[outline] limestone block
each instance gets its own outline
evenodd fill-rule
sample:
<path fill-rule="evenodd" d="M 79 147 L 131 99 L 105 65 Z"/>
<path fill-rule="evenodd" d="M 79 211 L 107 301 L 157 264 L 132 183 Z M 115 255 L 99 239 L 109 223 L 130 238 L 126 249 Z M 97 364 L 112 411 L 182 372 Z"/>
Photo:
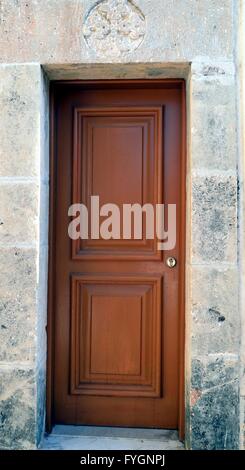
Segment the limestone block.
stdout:
<path fill-rule="evenodd" d="M 193 77 L 192 82 L 191 111 L 192 165 L 194 169 L 209 169 L 228 170 L 236 168 L 237 154 L 237 134 L 236 99 L 236 90 L 234 78 L 226 78 L 225 71 L 223 76 L 217 71 L 217 75 L 212 75 L 202 79 Z"/>
<path fill-rule="evenodd" d="M 13 361 L 34 361 L 35 352 L 36 330 L 36 295 L 37 283 L 36 262 L 37 252 L 33 249 L 0 249 L 0 263 L 1 267 L 0 274 L 0 361 L 4 362 Z"/>
<path fill-rule="evenodd" d="M 34 384 L 35 382 L 33 370 L 29 369 L 0 367 L 0 448 L 5 449 L 28 449 L 35 448 L 36 439 L 35 432 L 35 427 L 36 421 L 34 404 L 35 402 L 35 393 Z"/>
<path fill-rule="evenodd" d="M 31 182 L 1 183 L 0 181 L 0 208 L 1 214 L 0 237 L 0 243 L 8 245 L 18 243 L 32 244 L 36 239 L 37 241 L 39 220 L 39 188 L 37 184 Z"/>
<path fill-rule="evenodd" d="M 188 61 L 192 60 L 197 56 L 206 56 L 231 58 L 233 53 L 233 0 L 227 0 L 221 4 L 220 0 L 196 0 L 195 2 L 188 0 L 179 1 L 177 7 L 175 2 L 167 0 L 133 0 L 133 4 L 141 10 L 146 19 L 146 33 L 143 41 L 136 50 L 120 56 L 121 61 L 145 62 L 154 61 L 159 62 Z M 33 0 L 27 2 L 3 0 L 1 4 L 1 16 L 2 26 L 0 36 L 1 52 L 0 56 L 3 62 L 12 62 L 69 63 L 100 62 L 103 58 L 87 46 L 83 34 L 83 25 L 91 8 L 98 3 L 94 0 L 44 0 L 40 2 Z M 106 57 L 106 61 L 114 60 L 118 62 L 118 57 L 114 58 Z"/>
<path fill-rule="evenodd" d="M 1 111 L 0 122 L 0 176 L 16 176 L 20 177 L 35 176 L 39 173 L 39 156 L 40 122 L 39 95 L 40 67 L 37 63 L 21 65 L 0 65 L 0 107 Z"/>
<path fill-rule="evenodd" d="M 228 262 L 236 264 L 237 258 L 237 179 L 235 175 L 217 174 L 212 175 L 198 174 L 193 174 L 192 181 L 192 263 L 197 264 L 208 264 L 218 262 Z"/>
<path fill-rule="evenodd" d="M 192 356 L 214 353 L 238 353 L 239 349 L 240 325 L 240 319 L 238 313 L 238 272 L 236 268 L 210 268 L 206 266 L 192 266 L 192 273 L 191 297 L 192 319 L 191 329 L 192 345 Z"/>
<path fill-rule="evenodd" d="M 191 428 L 190 445 L 193 450 L 220 450 L 235 449 L 239 448 L 239 427 L 237 418 L 239 411 L 239 382 L 238 378 L 239 370 L 238 356 L 226 355 L 210 355 L 209 357 L 196 359 L 192 361 L 192 388 L 190 398 L 190 426 Z"/>

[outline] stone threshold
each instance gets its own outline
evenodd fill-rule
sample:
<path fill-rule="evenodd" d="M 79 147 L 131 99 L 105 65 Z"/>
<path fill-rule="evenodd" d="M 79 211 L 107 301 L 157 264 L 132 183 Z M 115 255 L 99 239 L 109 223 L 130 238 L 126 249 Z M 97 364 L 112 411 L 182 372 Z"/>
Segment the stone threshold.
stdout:
<path fill-rule="evenodd" d="M 78 426 L 72 426 L 56 425 L 53 429 L 51 434 L 45 436 L 42 448 L 44 450 L 184 450 L 184 444 L 178 440 L 178 431 L 154 429 L 146 429 L 106 427 Z"/>

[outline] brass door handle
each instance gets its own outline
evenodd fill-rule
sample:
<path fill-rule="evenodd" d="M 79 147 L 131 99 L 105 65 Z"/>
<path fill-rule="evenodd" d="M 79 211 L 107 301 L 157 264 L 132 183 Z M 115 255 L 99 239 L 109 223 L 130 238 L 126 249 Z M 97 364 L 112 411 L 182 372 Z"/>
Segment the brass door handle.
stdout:
<path fill-rule="evenodd" d="M 176 258 L 172 257 L 168 257 L 166 260 L 166 263 L 169 268 L 174 268 L 176 266 L 177 262 Z"/>

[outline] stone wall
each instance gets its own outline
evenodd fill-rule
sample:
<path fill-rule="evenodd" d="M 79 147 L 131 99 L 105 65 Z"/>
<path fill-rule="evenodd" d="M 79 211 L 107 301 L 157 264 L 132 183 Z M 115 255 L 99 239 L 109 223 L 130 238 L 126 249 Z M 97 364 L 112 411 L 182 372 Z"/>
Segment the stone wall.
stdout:
<path fill-rule="evenodd" d="M 1 311 L 0 372 L 3 378 L 0 388 L 1 411 L 0 415 L 1 447 L 28 448 L 37 446 L 42 436 L 44 417 L 46 345 L 45 332 L 46 319 L 48 180 L 48 113 L 47 86 L 42 68 L 49 79 L 134 78 L 184 77 L 187 84 L 187 133 L 188 147 L 187 180 L 186 353 L 186 445 L 193 449 L 233 449 L 239 447 L 239 428 L 240 326 L 238 250 L 238 200 L 240 193 L 238 169 L 239 151 L 236 57 L 239 1 L 233 0 L 178 0 L 134 0 L 145 26 L 135 26 L 134 13 L 129 13 L 127 23 L 127 42 L 119 36 L 120 48 L 114 47 L 113 57 L 98 49 L 84 26 L 93 19 L 94 0 L 2 0 L 0 11 L 1 33 L 0 100 L 1 104 L 0 209 L 0 250 L 1 262 L 0 283 Z M 140 33 L 142 40 L 135 43 Z"/>
<path fill-rule="evenodd" d="M 238 448 L 239 382 L 239 347 L 240 323 L 238 301 L 237 238 L 237 182 L 236 165 L 237 155 L 236 132 L 236 98 L 235 79 L 233 65 L 227 63 L 222 65 L 216 62 L 214 67 L 201 66 L 193 64 L 191 83 L 191 97 L 190 114 L 191 140 L 190 171 L 191 185 L 190 210 L 191 214 L 190 255 L 187 292 L 189 292 L 187 314 L 187 342 L 189 333 L 189 349 L 190 396 L 188 397 L 189 413 L 190 447 L 194 449 L 221 449 Z"/>
<path fill-rule="evenodd" d="M 0 70 L 0 104 L 1 112 L 0 135 L 1 148 L 0 155 L 0 218 L 0 336 L 0 448 L 35 448 L 40 441 L 44 427 L 46 358 L 47 276 L 48 247 L 47 243 L 48 219 L 48 123 L 46 86 L 40 66 L 36 64 L 27 65 L 1 65 Z"/>

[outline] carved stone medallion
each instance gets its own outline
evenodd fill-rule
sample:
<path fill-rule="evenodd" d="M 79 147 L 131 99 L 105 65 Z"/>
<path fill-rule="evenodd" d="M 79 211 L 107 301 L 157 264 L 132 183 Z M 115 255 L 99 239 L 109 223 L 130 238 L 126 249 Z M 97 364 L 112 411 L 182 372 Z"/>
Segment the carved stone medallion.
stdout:
<path fill-rule="evenodd" d="M 129 0 L 103 0 L 95 5 L 90 11 L 85 21 L 83 29 L 84 37 L 89 47 L 99 54 L 108 57 L 116 57 L 130 52 L 136 49 L 140 45 L 144 38 L 146 29 L 145 18 L 142 12 Z"/>

